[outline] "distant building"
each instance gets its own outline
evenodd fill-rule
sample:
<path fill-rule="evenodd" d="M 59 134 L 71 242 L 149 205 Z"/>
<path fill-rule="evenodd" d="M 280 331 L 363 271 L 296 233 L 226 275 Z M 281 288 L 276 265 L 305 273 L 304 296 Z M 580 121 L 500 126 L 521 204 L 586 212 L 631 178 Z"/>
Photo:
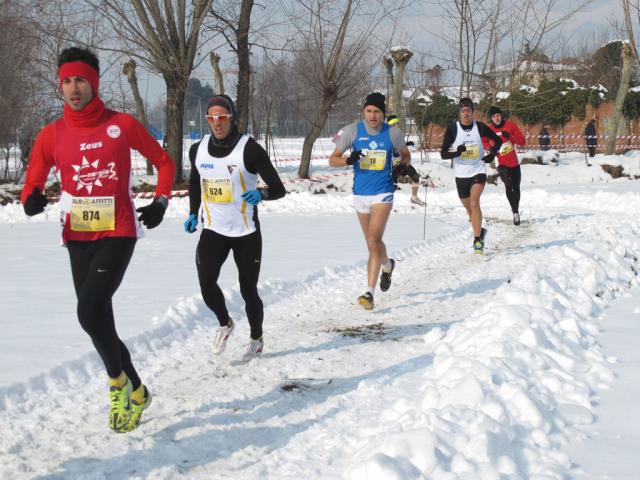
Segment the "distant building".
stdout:
<path fill-rule="evenodd" d="M 539 86 L 542 80 L 555 80 L 561 78 L 573 78 L 579 71 L 580 66 L 576 61 L 556 62 L 552 62 L 545 54 L 531 51 L 527 43 L 524 53 L 521 53 L 516 61 L 492 67 L 487 75 L 495 82 L 496 89 L 511 90 L 521 85 Z"/>

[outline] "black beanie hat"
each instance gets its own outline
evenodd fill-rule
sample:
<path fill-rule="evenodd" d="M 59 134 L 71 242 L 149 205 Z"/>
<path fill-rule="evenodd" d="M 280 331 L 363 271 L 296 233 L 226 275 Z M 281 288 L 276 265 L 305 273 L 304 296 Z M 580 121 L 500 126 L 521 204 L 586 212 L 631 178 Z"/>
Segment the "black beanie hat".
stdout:
<path fill-rule="evenodd" d="M 491 106 L 488 110 L 487 114 L 488 114 L 489 117 L 491 117 L 496 114 L 500 114 L 500 115 L 504 116 L 502 111 L 499 107 L 495 106 Z"/>
<path fill-rule="evenodd" d="M 385 96 L 378 92 L 371 92 L 366 98 L 363 107 L 364 108 L 370 105 L 374 106 L 381 110 L 384 114 L 386 109 L 385 106 Z"/>
<path fill-rule="evenodd" d="M 466 97 L 464 97 L 459 100 L 458 108 L 460 109 L 464 107 L 468 107 L 472 109 L 473 110 L 475 110 L 473 102 L 470 98 Z"/>

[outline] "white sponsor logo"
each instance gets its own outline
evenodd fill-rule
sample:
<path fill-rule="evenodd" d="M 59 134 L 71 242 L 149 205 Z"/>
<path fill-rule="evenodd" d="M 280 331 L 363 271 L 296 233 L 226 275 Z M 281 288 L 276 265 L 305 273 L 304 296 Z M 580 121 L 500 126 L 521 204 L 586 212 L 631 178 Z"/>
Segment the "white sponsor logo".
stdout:
<path fill-rule="evenodd" d="M 111 125 L 107 127 L 107 132 L 108 136 L 114 139 L 118 138 L 121 134 L 121 130 L 119 126 L 115 125 Z"/>
<path fill-rule="evenodd" d="M 72 179 L 77 182 L 76 186 L 76 190 L 82 190 L 84 187 L 90 195 L 94 186 L 103 186 L 102 181 L 108 179 L 118 180 L 117 175 L 114 169 L 116 163 L 112 162 L 108 163 L 106 168 L 98 169 L 99 159 L 91 162 L 85 157 L 83 155 L 81 165 L 72 165 L 72 167 L 76 173 Z"/>
<path fill-rule="evenodd" d="M 102 142 L 95 142 L 93 143 L 81 143 L 80 146 L 80 151 L 84 151 L 94 149 L 101 148 L 102 146 Z"/>
<path fill-rule="evenodd" d="M 378 148 L 378 143 L 375 141 L 371 141 L 369 144 L 369 149 L 374 150 Z"/>

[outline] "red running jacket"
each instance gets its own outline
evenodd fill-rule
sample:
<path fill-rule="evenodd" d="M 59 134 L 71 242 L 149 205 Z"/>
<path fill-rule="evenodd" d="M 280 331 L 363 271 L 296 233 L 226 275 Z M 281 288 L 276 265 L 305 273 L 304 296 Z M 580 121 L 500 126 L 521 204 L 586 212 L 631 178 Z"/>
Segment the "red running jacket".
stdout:
<path fill-rule="evenodd" d="M 501 126 L 496 126 L 491 120 L 487 124 L 491 130 L 503 139 L 503 144 L 497 156 L 499 165 L 507 167 L 515 167 L 519 165 L 518 159 L 515 149 L 515 145 L 520 145 L 522 146 L 526 144 L 526 140 L 523 134 L 515 124 L 508 120 L 504 120 Z M 483 137 L 483 141 L 485 149 L 493 147 L 493 142 L 491 142 L 487 139 Z M 503 138 L 501 133 L 506 131 L 510 136 L 508 140 Z"/>
<path fill-rule="evenodd" d="M 158 178 L 155 196 L 170 196 L 175 170 L 174 163 L 154 138 L 150 136 L 142 124 L 130 115 L 106 109 L 102 106 L 102 102 L 97 97 L 88 105 L 97 120 L 82 123 L 78 121 L 78 112 L 65 113 L 63 117 L 45 126 L 36 138 L 30 156 L 25 183 L 21 196 L 23 204 L 36 187 L 43 191 L 45 182 L 53 165 L 59 169 L 62 193 L 60 204 L 63 242 L 70 240 L 91 241 L 106 237 L 139 237 L 143 235 L 142 228 L 137 218 L 132 198 L 131 149 L 135 149 L 152 162 L 158 170 Z"/>

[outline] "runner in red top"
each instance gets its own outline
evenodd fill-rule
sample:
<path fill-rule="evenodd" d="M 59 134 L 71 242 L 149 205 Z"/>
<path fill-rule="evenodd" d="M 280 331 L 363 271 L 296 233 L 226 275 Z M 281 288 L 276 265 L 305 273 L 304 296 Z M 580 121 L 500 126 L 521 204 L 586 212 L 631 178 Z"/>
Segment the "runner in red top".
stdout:
<path fill-rule="evenodd" d="M 99 60 L 90 50 L 69 47 L 61 53 L 58 60 L 58 73 L 64 105 L 63 117 L 46 126 L 39 134 L 31 151 L 22 198 L 25 213 L 30 216 L 43 212 L 48 202 L 42 192 L 52 166 L 60 170 L 61 188 L 60 208 L 63 240 L 69 253 L 74 284 L 78 300 L 77 313 L 81 326 L 89 335 L 106 368 L 110 386 L 110 405 L 109 425 L 114 431 L 123 432 L 137 428 L 143 410 L 150 404 L 151 395 L 142 383 L 132 363 L 128 349 L 117 335 L 111 300 L 121 282 L 132 255 L 137 238 L 143 235 L 141 223 L 152 229 L 161 222 L 167 206 L 175 169 L 173 162 L 139 122 L 129 115 L 106 109 L 98 94 L 99 80 Z M 132 148 L 139 151 L 158 168 L 158 179 L 155 198 L 150 204 L 135 211 L 131 189 L 131 152 Z"/>
<path fill-rule="evenodd" d="M 521 174 L 520 163 L 515 149 L 515 145 L 526 145 L 526 139 L 519 129 L 513 122 L 504 119 L 503 114 L 500 108 L 495 106 L 491 106 L 488 111 L 488 116 L 492 119 L 488 127 L 503 139 L 503 143 L 497 155 L 498 163 L 498 173 L 505 185 L 506 195 L 512 209 L 514 225 L 520 225 L 520 220 L 519 212 L 520 192 Z M 491 146 L 491 142 L 486 139 L 483 139 L 486 148 Z"/>

